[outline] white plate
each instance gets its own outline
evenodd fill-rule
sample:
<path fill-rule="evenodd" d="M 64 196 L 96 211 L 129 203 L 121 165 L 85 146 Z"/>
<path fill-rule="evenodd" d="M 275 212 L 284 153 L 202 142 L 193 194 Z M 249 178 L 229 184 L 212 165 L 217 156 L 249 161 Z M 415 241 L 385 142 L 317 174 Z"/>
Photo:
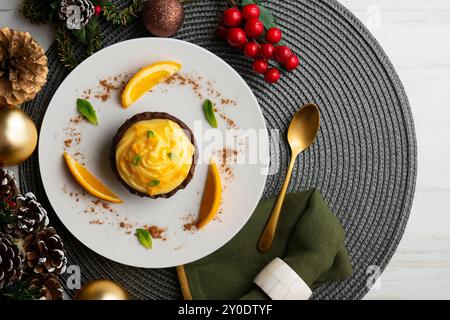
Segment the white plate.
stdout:
<path fill-rule="evenodd" d="M 264 119 L 257 101 L 251 90 L 235 70 L 214 54 L 196 45 L 178 40 L 158 38 L 144 38 L 122 42 L 103 49 L 80 64 L 62 83 L 51 100 L 43 122 L 40 134 L 39 151 L 40 170 L 46 193 L 57 215 L 74 236 L 89 248 L 101 255 L 117 262 L 138 267 L 150 268 L 171 267 L 195 261 L 215 251 L 232 238 L 246 223 L 258 203 L 264 187 L 268 168 L 268 138 Z M 189 215 L 196 217 L 206 176 L 207 161 L 197 164 L 195 176 L 186 189 L 179 191 L 169 199 L 156 199 L 140 198 L 129 193 L 114 176 L 110 168 L 109 157 L 112 139 L 121 124 L 135 114 L 147 111 L 161 111 L 170 113 L 185 122 L 194 132 L 202 159 L 208 159 L 212 152 L 207 146 L 209 137 L 200 133 L 197 129 L 207 130 L 210 126 L 205 122 L 201 106 L 203 101 L 187 86 L 161 84 L 145 95 L 127 110 L 121 109 L 117 93 L 113 93 L 109 100 L 91 99 L 99 119 L 99 126 L 94 126 L 84 122 L 68 129 L 71 125 L 69 120 L 76 115 L 76 99 L 81 97 L 85 89 L 96 87 L 102 78 L 128 72 L 133 73 L 141 67 L 159 60 L 173 60 L 182 63 L 182 74 L 201 76 L 203 94 L 212 87 L 226 97 L 235 101 L 237 106 L 224 104 L 210 91 L 212 101 L 217 100 L 217 108 L 233 120 L 240 129 L 258 133 L 258 147 L 254 150 L 247 142 L 239 153 L 250 159 L 258 153 L 256 161 L 232 165 L 233 177 L 224 179 L 223 202 L 219 216 L 202 230 L 191 232 L 182 229 Z M 124 200 L 124 204 L 111 205 L 113 213 L 93 204 L 94 198 L 89 195 L 82 195 L 83 190 L 70 175 L 63 160 L 64 142 L 68 137 L 70 130 L 80 130 L 81 138 L 78 145 L 72 144 L 68 151 L 73 155 L 79 151 L 85 156 L 82 160 L 90 171 Z M 165 235 L 167 240 L 155 239 L 151 251 L 143 248 L 133 234 L 135 228 L 145 224 L 167 228 Z M 219 117 L 219 129 L 209 129 L 209 133 L 219 133 L 224 138 L 227 127 L 225 120 Z M 118 225 L 126 219 L 133 226 L 128 234 Z M 95 208 L 95 213 L 89 212 L 91 206 Z"/>

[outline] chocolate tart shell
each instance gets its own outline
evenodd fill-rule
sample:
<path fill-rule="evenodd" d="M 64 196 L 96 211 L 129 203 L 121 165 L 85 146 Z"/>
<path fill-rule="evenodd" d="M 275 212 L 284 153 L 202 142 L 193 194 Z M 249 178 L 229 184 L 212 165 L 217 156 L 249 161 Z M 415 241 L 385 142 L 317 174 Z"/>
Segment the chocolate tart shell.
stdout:
<path fill-rule="evenodd" d="M 122 184 L 128 189 L 130 193 L 143 197 L 146 197 L 154 199 L 159 198 L 168 198 L 175 194 L 178 190 L 183 189 L 187 186 L 194 176 L 198 152 L 194 136 L 190 128 L 181 120 L 167 113 L 161 112 L 143 112 L 135 115 L 127 120 L 118 130 L 114 137 L 111 149 L 110 160 L 113 172 Z M 121 178 L 116 165 L 116 149 L 119 142 L 127 130 L 133 125 L 138 122 L 152 119 L 168 119 L 178 124 L 184 131 L 190 140 L 194 147 L 193 161 L 187 176 L 179 186 L 167 193 L 152 196 L 134 189 L 130 186 Z"/>

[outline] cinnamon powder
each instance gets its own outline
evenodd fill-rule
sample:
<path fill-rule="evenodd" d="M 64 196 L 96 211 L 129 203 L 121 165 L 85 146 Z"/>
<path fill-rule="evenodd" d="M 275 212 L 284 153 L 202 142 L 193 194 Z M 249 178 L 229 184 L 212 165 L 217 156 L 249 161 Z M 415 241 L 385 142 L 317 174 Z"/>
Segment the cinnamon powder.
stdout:
<path fill-rule="evenodd" d="M 216 109 L 215 111 L 219 114 L 220 117 L 224 120 L 226 124 L 229 129 L 236 129 L 237 127 L 237 125 L 234 120 L 233 120 L 224 113 Z"/>
<path fill-rule="evenodd" d="M 182 86 L 187 86 L 191 88 L 194 93 L 199 99 L 204 100 L 204 98 L 202 92 L 202 88 L 200 84 L 200 82 L 202 78 L 198 76 L 188 75 L 180 73 L 177 73 L 165 80 L 164 84 L 170 85 L 174 84 Z"/>
<path fill-rule="evenodd" d="M 222 174 L 222 176 L 225 180 L 229 180 L 233 178 L 234 177 L 234 173 L 233 168 L 231 165 L 236 163 L 237 161 L 237 157 L 239 153 L 238 150 L 226 147 L 225 147 L 217 151 L 216 152 L 216 156 L 220 161 L 219 165 L 219 169 Z"/>
<path fill-rule="evenodd" d="M 147 229 L 150 233 L 153 239 L 160 239 L 164 241 L 168 239 L 167 238 L 165 235 L 167 228 L 162 228 L 158 226 L 154 225 L 152 225 L 147 228 Z"/>
<path fill-rule="evenodd" d="M 197 232 L 197 218 L 195 217 L 190 213 L 187 214 L 187 215 L 182 218 L 184 223 L 182 226 L 182 230 L 185 231 L 192 232 L 190 233 L 195 233 L 196 230 Z"/>
<path fill-rule="evenodd" d="M 117 91 L 121 92 L 127 83 L 129 78 L 129 73 L 124 73 L 116 75 L 112 76 L 109 76 L 99 80 L 97 85 L 93 88 L 88 88 L 83 91 L 82 97 L 88 100 L 94 98 L 100 100 L 104 102 L 110 99 L 113 93 L 117 92 Z"/>

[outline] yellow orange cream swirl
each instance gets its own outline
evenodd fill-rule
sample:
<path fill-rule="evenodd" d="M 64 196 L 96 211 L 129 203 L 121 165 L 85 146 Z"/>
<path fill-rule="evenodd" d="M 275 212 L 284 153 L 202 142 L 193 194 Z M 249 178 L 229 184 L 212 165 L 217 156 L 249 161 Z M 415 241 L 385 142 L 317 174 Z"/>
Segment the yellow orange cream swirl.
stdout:
<path fill-rule="evenodd" d="M 168 193 L 176 188 L 184 181 L 188 174 L 192 165 L 195 148 L 188 137 L 180 126 L 173 121 L 166 119 L 151 119 L 137 122 L 127 129 L 118 143 L 116 147 L 116 167 L 121 178 L 131 187 L 136 190 L 153 196 L 155 195 Z"/>

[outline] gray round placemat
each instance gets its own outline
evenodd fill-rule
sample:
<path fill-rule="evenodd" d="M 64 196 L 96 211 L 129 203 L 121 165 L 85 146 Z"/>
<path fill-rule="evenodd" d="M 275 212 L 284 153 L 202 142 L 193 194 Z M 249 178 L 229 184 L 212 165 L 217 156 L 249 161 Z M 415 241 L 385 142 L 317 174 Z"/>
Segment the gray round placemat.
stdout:
<path fill-rule="evenodd" d="M 205 47 L 231 64 L 247 81 L 256 95 L 263 110 L 269 130 L 280 129 L 280 136 L 274 135 L 271 146 L 271 170 L 277 173 L 268 177 L 264 196 L 276 195 L 281 187 L 289 158 L 288 146 L 282 137 L 293 114 L 305 102 L 315 102 L 320 106 L 323 119 L 318 140 L 310 150 L 301 155 L 294 171 L 290 191 L 317 187 L 346 229 L 346 243 L 354 268 L 354 276 L 341 281 L 322 285 L 313 292 L 316 299 L 361 299 L 369 289 L 367 285 L 371 265 L 384 270 L 400 241 L 409 215 L 415 187 L 416 169 L 416 143 L 412 116 L 402 84 L 383 50 L 362 24 L 348 11 L 334 0 L 272 0 L 266 4 L 278 18 L 278 23 L 284 33 L 286 42 L 301 58 L 302 66 L 293 73 L 283 74 L 282 80 L 277 85 L 269 85 L 250 71 L 250 62 L 234 49 L 215 37 L 215 30 L 220 12 L 224 9 L 224 1 L 197 1 L 186 4 L 186 22 L 176 37 Z M 65 242 L 70 263 L 80 266 L 83 283 L 91 279 L 106 278 L 118 281 L 138 299 L 182 298 L 175 269 L 141 269 L 129 267 L 108 260 L 87 249 L 62 226 L 54 212 L 49 209 L 52 221 Z M 51 97 L 67 74 L 66 70 L 59 64 L 54 45 L 48 52 L 50 70 L 48 84 L 36 99 L 23 106 L 39 127 Z M 21 189 L 34 191 L 47 208 L 51 208 L 45 195 L 39 174 L 37 154 L 20 166 Z M 131 38 L 149 36 L 138 21 L 129 27 L 121 28 L 105 24 L 103 44 L 107 45 Z"/>

